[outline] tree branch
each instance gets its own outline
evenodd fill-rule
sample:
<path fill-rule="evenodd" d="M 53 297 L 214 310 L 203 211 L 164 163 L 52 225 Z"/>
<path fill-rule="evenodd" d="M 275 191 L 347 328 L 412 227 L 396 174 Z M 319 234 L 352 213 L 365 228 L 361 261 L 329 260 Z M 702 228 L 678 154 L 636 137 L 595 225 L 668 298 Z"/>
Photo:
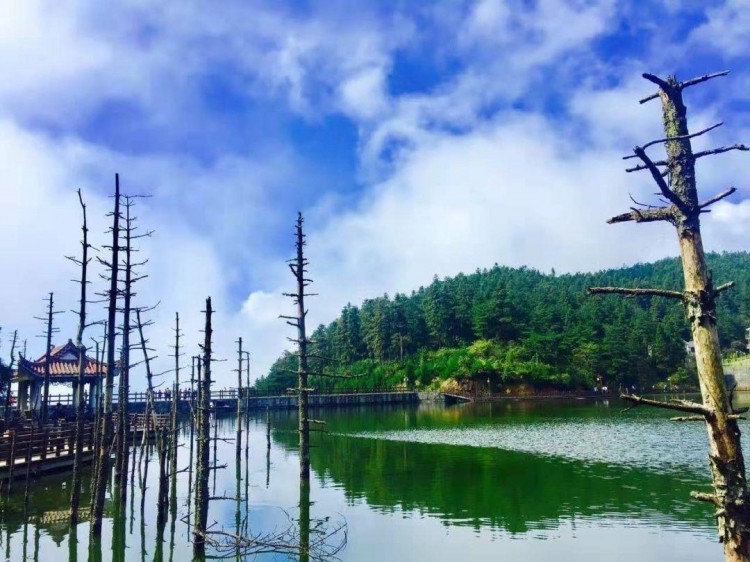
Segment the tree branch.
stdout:
<path fill-rule="evenodd" d="M 691 79 L 677 84 L 673 86 L 680 90 L 705 82 L 714 78 L 728 75 L 729 71 L 716 72 L 718 73 L 709 74 Z M 659 86 L 661 90 L 667 92 L 673 88 L 669 83 L 658 77 L 652 74 L 645 73 L 641 76 L 646 79 Z M 639 104 L 643 104 L 651 100 L 659 97 L 659 92 L 657 92 L 639 100 Z"/>
<path fill-rule="evenodd" d="M 692 498 L 701 501 L 710 503 L 718 507 L 720 506 L 720 502 L 718 498 L 713 494 L 701 492 L 692 491 L 690 494 Z"/>
<path fill-rule="evenodd" d="M 708 74 L 685 81 L 678 86 L 682 89 L 705 82 L 714 78 L 721 77 L 728 75 L 731 71 L 727 70 L 719 72 L 716 73 Z"/>
<path fill-rule="evenodd" d="M 596 294 L 623 294 L 631 297 L 642 296 L 657 296 L 669 298 L 675 298 L 683 301 L 685 297 L 682 292 L 670 290 L 634 288 L 610 287 L 592 287 L 587 289 L 587 293 L 591 295 Z"/>
<path fill-rule="evenodd" d="M 696 159 L 701 158 L 707 156 L 720 154 L 728 152 L 733 150 L 744 151 L 750 151 L 750 148 L 743 144 L 733 144 L 735 145 L 726 146 L 704 151 L 698 152 L 693 155 L 693 158 Z"/>
<path fill-rule="evenodd" d="M 645 152 L 645 147 L 635 147 L 633 150 L 636 156 L 638 156 L 644 163 L 651 173 L 654 180 L 657 184 L 663 196 L 680 210 L 684 212 L 684 205 L 681 199 L 673 192 L 670 189 L 663 177 L 661 172 L 654 163 L 653 163 Z"/>
<path fill-rule="evenodd" d="M 667 137 L 649 142 L 642 147 L 644 150 L 656 144 L 664 143 L 672 141 L 681 140 L 685 140 L 690 139 L 701 136 L 706 133 L 711 131 L 723 125 L 723 121 L 715 124 L 697 132 L 684 135 L 680 135 L 672 137 Z"/>
<path fill-rule="evenodd" d="M 711 419 L 714 415 L 712 410 L 704 405 L 686 400 L 674 400 L 667 402 L 644 398 L 633 394 L 621 394 L 620 398 L 631 403 L 635 406 L 642 405 L 647 405 L 659 408 L 680 411 L 704 416 Z"/>
<path fill-rule="evenodd" d="M 719 201 L 720 200 L 729 196 L 736 192 L 736 187 L 732 187 L 722 192 L 717 195 L 698 205 L 698 209 L 703 209 Z"/>
<path fill-rule="evenodd" d="M 626 213 L 610 218 L 607 223 L 612 224 L 631 221 L 638 222 L 671 221 L 674 217 L 673 209 L 670 207 L 664 207 L 641 210 L 631 206 L 631 212 Z"/>

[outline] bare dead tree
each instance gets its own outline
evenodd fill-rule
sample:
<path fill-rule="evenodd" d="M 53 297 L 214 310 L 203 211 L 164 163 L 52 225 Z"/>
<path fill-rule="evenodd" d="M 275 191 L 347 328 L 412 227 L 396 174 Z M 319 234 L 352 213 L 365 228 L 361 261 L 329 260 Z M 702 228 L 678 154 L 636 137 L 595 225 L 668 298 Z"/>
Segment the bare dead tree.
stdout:
<path fill-rule="evenodd" d="M 130 354 L 131 350 L 130 335 L 132 331 L 131 318 L 133 307 L 132 300 L 136 294 L 133 287 L 148 275 L 138 273 L 138 268 L 147 264 L 149 260 L 134 261 L 134 255 L 140 251 L 136 246 L 137 241 L 152 235 L 154 231 L 139 232 L 137 217 L 132 213 L 137 199 L 146 196 L 123 195 L 124 219 L 124 227 L 121 232 L 121 250 L 125 255 L 120 265 L 123 275 L 123 283 L 119 295 L 122 301 L 121 311 L 122 315 L 122 339 L 120 365 L 120 375 L 118 391 L 118 418 L 116 444 L 115 475 L 115 495 L 120 506 L 125 507 L 127 498 L 127 479 L 129 456 L 128 446 L 129 406 L 128 402 L 129 394 Z"/>
<path fill-rule="evenodd" d="M 307 548 L 300 547 L 303 542 L 300 528 L 292 522 L 283 529 L 261 534 L 250 535 L 231 532 L 223 528 L 209 528 L 205 534 L 206 544 L 211 546 L 213 559 L 225 559 L 236 558 L 247 559 L 264 554 L 279 554 L 287 557 L 316 562 L 328 562 L 338 560 L 337 555 L 346 547 L 348 531 L 346 522 L 342 520 L 331 524 L 329 518 L 311 520 L 309 524 Z"/>
<path fill-rule="evenodd" d="M 251 384 L 250 379 L 251 379 L 250 370 L 250 364 L 251 356 L 249 351 L 243 351 L 245 359 L 246 382 L 245 399 L 245 409 L 249 411 L 249 401 Z"/>
<path fill-rule="evenodd" d="M 87 349 L 83 342 L 84 333 L 86 326 L 87 289 L 89 282 L 87 276 L 90 260 L 88 252 L 91 247 L 88 241 L 88 232 L 86 210 L 80 188 L 77 193 L 82 212 L 82 222 L 81 259 L 69 258 L 80 267 L 81 275 L 80 280 L 79 321 L 76 339 L 76 346 L 78 350 L 78 382 L 76 390 L 76 418 L 73 475 L 70 502 L 70 515 L 69 522 L 71 527 L 75 528 L 78 522 L 78 512 L 80 500 L 83 445 L 84 413 L 84 395 L 83 391 L 87 361 L 86 353 Z"/>
<path fill-rule="evenodd" d="M 174 369 L 175 373 L 172 397 L 170 423 L 171 427 L 170 431 L 171 435 L 170 440 L 170 468 L 169 470 L 171 479 L 170 504 L 170 509 L 174 512 L 176 509 L 176 486 L 177 464 L 178 422 L 178 410 L 180 390 L 180 339 L 181 335 L 179 313 L 175 313 L 175 326 L 174 331 L 175 335 L 174 354 Z"/>
<path fill-rule="evenodd" d="M 151 425 L 149 421 L 152 415 L 154 416 L 153 424 L 157 450 L 159 475 L 158 479 L 157 526 L 162 526 L 166 520 L 168 501 L 168 480 L 167 476 L 168 436 L 167 428 L 159 425 L 156 418 L 156 411 L 154 401 L 154 394 L 153 373 L 151 367 L 152 358 L 149 354 L 148 341 L 144 335 L 144 326 L 150 325 L 149 321 L 144 323 L 141 317 L 141 308 L 135 308 L 136 320 L 147 379 L 147 399 L 142 449 L 146 447 Z M 145 477 L 143 486 L 145 490 Z"/>
<path fill-rule="evenodd" d="M 50 381 L 50 363 L 52 347 L 52 335 L 60 330 L 54 326 L 53 321 L 55 315 L 63 313 L 60 311 L 54 311 L 54 293 L 50 292 L 47 299 L 47 308 L 45 317 L 35 317 L 36 319 L 44 321 L 46 324 L 45 332 L 38 337 L 46 338 L 45 367 L 44 365 L 43 390 L 41 403 L 40 424 L 46 424 L 48 420 L 49 387 Z"/>
<path fill-rule="evenodd" d="M 9 377 L 5 391 L 5 398 L 4 421 L 6 428 L 10 419 L 10 414 L 11 410 L 10 406 L 11 396 L 11 378 L 9 374 Z M 11 373 L 16 360 L 16 348 L 18 341 L 18 331 L 14 330 L 11 342 L 10 359 L 9 358 L 8 369 L 9 373 Z"/>
<path fill-rule="evenodd" d="M 657 98 L 661 99 L 665 137 L 634 148 L 633 154 L 624 158 L 638 158 L 642 163 L 627 171 L 648 170 L 659 190 L 658 194 L 665 202 L 661 206 L 637 204 L 628 212 L 611 218 L 608 223 L 666 221 L 676 228 L 680 248 L 684 278 L 684 291 L 611 287 L 599 287 L 588 289 L 591 294 L 617 293 L 631 297 L 648 296 L 672 298 L 681 302 L 685 308 L 693 337 L 702 402 L 679 401 L 663 402 L 626 394 L 621 397 L 635 405 L 644 404 L 688 413 L 705 418 L 709 441 L 709 458 L 714 490 L 711 494 L 693 492 L 693 497 L 715 505 L 718 530 L 727 561 L 750 561 L 750 506 L 738 423 L 726 388 L 716 321 L 716 298 L 734 283 L 728 283 L 715 287 L 706 264 L 700 228 L 700 214 L 710 212 L 711 205 L 735 192 L 734 186 L 701 202 L 696 187 L 695 162 L 700 157 L 736 150 L 749 150 L 742 144 L 697 153 L 693 153 L 691 140 L 714 129 L 718 124 L 691 134 L 688 129 L 687 111 L 683 101 L 683 91 L 687 88 L 729 73 L 719 72 L 680 82 L 673 75 L 665 79 L 646 73 L 643 78 L 659 86 L 658 92 L 643 99 L 641 103 Z M 648 147 L 663 144 L 666 149 L 666 159 L 655 161 L 645 152 Z"/>
<path fill-rule="evenodd" d="M 120 209 L 120 189 L 119 174 L 115 174 L 114 210 L 110 215 L 113 219 L 113 224 L 110 231 L 112 238 L 110 262 L 99 259 L 109 270 L 108 312 L 107 323 L 108 328 L 106 341 L 107 351 L 107 365 L 104 396 L 101 417 L 101 436 L 96 456 L 96 469 L 94 481 L 94 493 L 92 497 L 91 522 L 90 531 L 92 541 L 101 537 L 102 521 L 104 510 L 105 490 L 110 471 L 110 452 L 112 437 L 112 397 L 114 381 L 114 373 L 117 366 L 115 358 L 116 342 L 116 323 L 118 283 L 120 225 L 121 216 Z"/>
<path fill-rule="evenodd" d="M 202 366 L 203 372 L 202 380 L 199 385 L 198 408 L 198 445 L 196 471 L 195 510 L 195 519 L 193 533 L 193 551 L 194 557 L 199 558 L 204 557 L 205 552 L 209 496 L 209 457 L 210 423 L 209 410 L 211 402 L 211 373 L 212 351 L 212 312 L 211 299 L 209 296 L 206 300 L 204 337 Z"/>
<path fill-rule="evenodd" d="M 306 277 L 307 273 L 308 260 L 304 257 L 304 247 L 306 243 L 303 227 L 304 220 L 301 211 L 295 224 L 295 239 L 296 257 L 288 261 L 288 265 L 295 278 L 297 286 L 295 293 L 284 293 L 284 296 L 289 296 L 297 307 L 297 316 L 280 316 L 290 325 L 297 329 L 297 337 L 288 339 L 298 346 L 298 367 L 297 371 L 298 381 L 298 419 L 300 470 L 300 481 L 309 481 L 310 468 L 309 445 L 310 424 L 308 412 L 308 355 L 307 351 L 311 340 L 307 339 L 305 321 L 308 312 L 305 308 L 305 297 L 314 295 L 305 291 L 313 281 Z"/>
<path fill-rule="evenodd" d="M 97 387 L 97 392 L 94 405 L 94 430 L 93 444 L 94 458 L 92 468 L 92 491 L 95 495 L 95 488 L 97 469 L 98 458 L 97 453 L 99 449 L 101 424 L 103 407 L 103 395 L 100 381 Z M 101 341 L 95 338 L 91 338 L 94 343 L 96 360 L 99 365 L 104 365 L 106 350 L 106 343 L 108 328 L 107 321 L 103 321 L 103 335 Z"/>
<path fill-rule="evenodd" d="M 236 448 L 236 461 L 239 466 L 241 455 L 242 431 L 241 420 L 243 389 L 242 383 L 243 365 L 242 337 L 239 337 L 237 342 L 238 346 L 238 358 L 237 377 L 238 381 L 237 394 L 236 421 L 237 426 L 236 431 L 235 450 Z"/>

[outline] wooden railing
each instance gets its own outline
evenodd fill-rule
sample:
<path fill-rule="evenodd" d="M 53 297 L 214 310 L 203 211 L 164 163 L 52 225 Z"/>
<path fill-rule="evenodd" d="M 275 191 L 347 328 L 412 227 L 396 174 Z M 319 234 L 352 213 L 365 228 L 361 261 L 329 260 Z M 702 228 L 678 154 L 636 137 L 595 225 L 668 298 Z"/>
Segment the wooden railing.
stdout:
<path fill-rule="evenodd" d="M 313 390 L 311 394 L 331 395 L 409 392 L 411 391 L 401 386 L 392 386 L 388 387 L 375 387 L 364 389 L 336 389 L 332 390 L 318 389 Z M 51 411 L 58 405 L 65 407 L 73 407 L 73 394 L 49 394 L 49 407 Z M 286 391 L 259 391 L 252 389 L 242 389 L 242 396 L 251 397 L 263 397 L 293 394 L 297 391 L 290 389 Z M 238 395 L 237 388 L 212 390 L 211 400 L 236 400 Z M 147 399 L 147 391 L 129 392 L 128 403 L 133 404 L 145 403 Z M 171 390 L 158 390 L 154 391 L 154 401 L 158 403 L 171 402 L 172 394 Z M 187 402 L 197 399 L 197 392 L 183 389 L 178 392 L 179 401 Z M 112 397 L 113 405 L 117 405 L 119 400 L 116 393 Z"/>
<path fill-rule="evenodd" d="M 51 458 L 58 458 L 68 455 L 73 455 L 75 443 L 75 424 L 69 423 L 62 423 L 36 427 L 12 428 L 0 436 L 0 465 L 7 467 L 31 460 L 32 462 L 45 461 Z M 82 442 L 84 450 L 90 450 L 93 445 L 94 435 L 94 424 L 84 424 L 83 438 Z"/>

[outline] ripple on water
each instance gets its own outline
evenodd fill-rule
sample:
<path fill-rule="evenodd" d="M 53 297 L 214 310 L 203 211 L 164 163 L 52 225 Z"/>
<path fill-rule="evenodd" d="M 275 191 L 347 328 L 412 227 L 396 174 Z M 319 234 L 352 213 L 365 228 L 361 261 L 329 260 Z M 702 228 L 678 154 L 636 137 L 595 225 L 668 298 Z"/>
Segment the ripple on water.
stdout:
<path fill-rule="evenodd" d="M 469 427 L 358 432 L 346 434 L 355 437 L 432 444 L 442 444 L 494 448 L 581 461 L 598 462 L 661 470 L 688 470 L 695 474 L 703 474 L 707 470 L 705 433 L 701 424 L 671 423 L 661 418 L 631 419 L 624 423 L 619 418 L 578 420 L 562 419 L 549 419 L 527 424 L 492 424 Z"/>

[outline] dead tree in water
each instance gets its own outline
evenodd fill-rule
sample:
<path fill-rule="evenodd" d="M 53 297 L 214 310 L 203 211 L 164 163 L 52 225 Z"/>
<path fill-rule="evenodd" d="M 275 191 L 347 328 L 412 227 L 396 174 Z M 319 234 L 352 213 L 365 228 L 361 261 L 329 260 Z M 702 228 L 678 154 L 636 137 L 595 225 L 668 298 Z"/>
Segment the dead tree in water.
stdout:
<path fill-rule="evenodd" d="M 10 375 L 6 386 L 4 417 L 4 421 L 6 428 L 10 419 L 11 384 Z M 11 342 L 10 359 L 8 365 L 8 372 L 11 373 L 15 362 L 16 348 L 18 340 L 18 333 L 15 329 L 13 335 Z"/>
<path fill-rule="evenodd" d="M 296 257 L 288 261 L 288 265 L 296 280 L 297 288 L 296 293 L 284 293 L 285 296 L 291 297 L 297 308 L 297 316 L 280 316 L 290 325 L 297 329 L 297 339 L 288 338 L 298 346 L 298 367 L 297 371 L 298 379 L 298 419 L 300 470 L 300 480 L 309 482 L 310 467 L 309 444 L 310 423 L 308 412 L 308 346 L 310 342 L 306 335 L 305 320 L 308 312 L 305 308 L 304 300 L 306 296 L 313 296 L 314 294 L 305 292 L 307 287 L 312 283 L 311 279 L 306 278 L 308 261 L 304 256 L 305 236 L 303 232 L 303 215 L 299 212 L 295 227 L 295 235 Z"/>
<path fill-rule="evenodd" d="M 149 354 L 148 341 L 145 337 L 143 327 L 152 323 L 142 321 L 141 315 L 142 309 L 136 308 L 136 320 L 141 349 L 143 354 L 147 380 L 147 390 L 146 411 L 144 419 L 144 429 L 142 445 L 142 452 L 147 446 L 152 424 L 149 420 L 153 417 L 153 431 L 156 438 L 156 447 L 159 465 L 157 515 L 157 525 L 162 527 L 166 519 L 168 500 L 168 469 L 167 465 L 169 433 L 167 427 L 159 426 L 154 401 L 154 394 L 153 373 L 151 367 L 152 358 Z M 144 475 L 143 486 L 145 491 L 146 478 Z"/>
<path fill-rule="evenodd" d="M 46 330 L 40 337 L 46 338 L 46 347 L 43 386 L 43 391 L 41 403 L 41 411 L 40 420 L 41 424 L 46 424 L 48 420 L 49 387 L 50 381 L 50 355 L 52 348 L 52 334 L 59 332 L 58 328 L 54 327 L 53 322 L 54 315 L 61 313 L 61 311 L 54 311 L 54 293 L 50 291 L 47 301 L 47 312 L 45 317 L 35 317 L 35 319 L 46 321 Z M 39 400 L 38 394 L 35 400 Z"/>
<path fill-rule="evenodd" d="M 79 188 L 78 196 L 82 211 L 82 239 L 81 243 L 82 255 L 80 260 L 70 257 L 69 259 L 81 267 L 80 287 L 79 320 L 76 341 L 76 346 L 78 350 L 78 382 L 76 390 L 76 416 L 74 460 L 70 504 L 70 526 L 74 528 L 78 522 L 78 512 L 80 500 L 83 445 L 84 412 L 84 380 L 87 362 L 86 354 L 87 350 L 83 343 L 84 331 L 86 327 L 87 285 L 91 282 L 87 279 L 88 265 L 91 260 L 88 256 L 88 251 L 91 246 L 88 242 L 88 233 L 86 213 L 86 206 L 83 201 L 81 192 Z"/>
<path fill-rule="evenodd" d="M 204 557 L 205 551 L 209 495 L 209 468 L 210 412 L 211 396 L 212 326 L 211 322 L 212 316 L 211 297 L 206 300 L 203 354 L 202 364 L 203 368 L 202 379 L 198 388 L 198 444 L 196 474 L 197 486 L 195 492 L 195 518 L 193 534 L 193 551 L 194 557 L 199 558 Z"/>
<path fill-rule="evenodd" d="M 705 419 L 709 440 L 709 459 L 714 489 L 713 494 L 693 493 L 693 497 L 714 504 L 719 535 L 727 561 L 750 561 L 750 497 L 748 493 L 738 425 L 725 384 L 720 347 L 716 324 L 716 298 L 734 283 L 728 283 L 715 287 L 706 264 L 700 228 L 700 214 L 711 211 L 707 207 L 736 192 L 732 187 L 704 201 L 699 201 L 696 184 L 695 163 L 699 158 L 732 150 L 749 150 L 742 144 L 693 153 L 691 140 L 721 125 L 721 123 L 691 134 L 688 129 L 687 114 L 682 92 L 686 88 L 729 73 L 721 72 L 681 82 L 673 76 L 663 79 L 647 73 L 642 76 L 659 87 L 658 92 L 643 99 L 641 103 L 657 98 L 661 99 L 665 137 L 634 148 L 633 154 L 624 158 L 638 158 L 640 163 L 626 171 L 648 170 L 657 185 L 664 204 L 659 206 L 636 204 L 631 211 L 610 219 L 608 223 L 665 221 L 676 227 L 680 249 L 684 278 L 684 291 L 611 287 L 592 288 L 588 291 L 595 294 L 614 293 L 630 296 L 657 296 L 676 299 L 684 305 L 693 336 L 702 403 L 682 401 L 664 402 L 644 399 L 634 395 L 623 395 L 624 399 L 636 405 L 647 404 L 697 415 Z M 662 144 L 666 147 L 666 159 L 654 161 L 646 152 L 649 147 Z"/>
<path fill-rule="evenodd" d="M 171 480 L 170 507 L 172 511 L 176 511 L 176 490 L 178 426 L 178 410 L 180 391 L 180 336 L 179 313 L 175 313 L 175 326 L 174 330 L 175 334 L 174 354 L 175 366 L 175 374 L 172 397 L 170 423 L 170 464 L 169 471 Z"/>
<path fill-rule="evenodd" d="M 113 218 L 113 225 L 111 229 L 112 239 L 110 262 L 100 260 L 109 270 L 109 278 L 110 286 L 107 296 L 109 301 L 108 305 L 107 332 L 107 365 L 105 385 L 105 390 L 101 415 L 101 432 L 98 449 L 96 453 L 96 468 L 94 480 L 94 492 L 92 498 L 91 521 L 91 540 L 101 537 L 102 520 L 104 511 L 105 492 L 110 470 L 110 452 L 112 437 L 112 396 L 114 380 L 114 372 L 116 368 L 115 351 L 118 279 L 120 225 L 120 195 L 119 174 L 115 174 L 114 211 L 110 214 Z"/>
<path fill-rule="evenodd" d="M 237 397 L 236 420 L 236 463 L 239 465 L 241 454 L 242 430 L 241 419 L 243 392 L 242 384 L 243 362 L 242 338 L 240 336 L 237 341 L 238 345 L 238 366 L 237 370 L 238 380 Z"/>
<path fill-rule="evenodd" d="M 129 377 L 131 365 L 130 356 L 131 348 L 130 335 L 134 328 L 131 323 L 131 315 L 134 309 L 132 301 L 135 294 L 134 285 L 148 276 L 140 273 L 136 270 L 147 264 L 148 258 L 135 263 L 133 256 L 141 251 L 135 246 L 138 240 L 151 236 L 154 231 L 138 232 L 137 217 L 132 213 L 136 200 L 147 196 L 137 195 L 122 195 L 122 204 L 124 210 L 124 226 L 121 232 L 121 251 L 124 255 L 121 264 L 123 278 L 119 296 L 122 300 L 122 307 L 117 310 L 122 313 L 120 375 L 118 391 L 118 419 L 116 440 L 115 479 L 115 496 L 120 507 L 124 507 L 127 499 L 127 478 L 129 458 L 128 448 L 130 441 L 128 437 L 129 413 Z"/>

